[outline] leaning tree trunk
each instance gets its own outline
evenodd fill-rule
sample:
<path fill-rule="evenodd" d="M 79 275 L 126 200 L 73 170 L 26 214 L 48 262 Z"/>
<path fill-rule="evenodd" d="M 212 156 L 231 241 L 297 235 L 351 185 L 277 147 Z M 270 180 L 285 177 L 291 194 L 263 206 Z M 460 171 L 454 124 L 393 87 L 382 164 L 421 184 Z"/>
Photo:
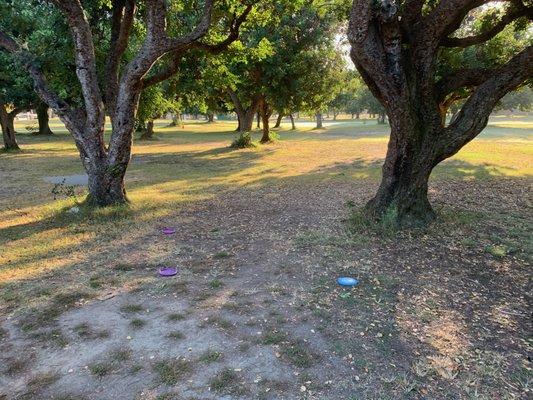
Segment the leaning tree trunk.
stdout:
<path fill-rule="evenodd" d="M 38 133 L 40 135 L 52 135 L 53 133 L 50 128 L 49 125 L 49 118 L 48 111 L 49 107 L 44 103 L 40 102 L 36 109 L 36 110 L 38 121 L 39 128 Z"/>
<path fill-rule="evenodd" d="M 316 129 L 322 129 L 323 127 L 323 118 L 322 113 L 316 113 Z"/>
<path fill-rule="evenodd" d="M 275 124 L 273 128 L 278 128 L 282 125 L 281 124 L 283 118 L 283 114 L 281 113 L 279 113 Z"/>
<path fill-rule="evenodd" d="M 150 120 L 146 122 L 146 125 L 141 136 L 140 137 L 141 140 L 148 140 L 153 139 L 154 129 L 154 121 L 152 120 Z"/>
<path fill-rule="evenodd" d="M 289 114 L 290 119 L 292 128 L 290 129 L 295 130 L 296 130 L 295 122 L 293 114 L 291 114 L 293 113 Z"/>
<path fill-rule="evenodd" d="M 16 115 L 16 111 L 8 112 L 7 111 L 4 104 L 0 104 L 0 123 L 2 131 L 3 136 L 4 148 L 6 150 L 19 150 L 20 148 L 18 145 L 15 134 L 16 134 L 14 126 L 14 119 Z"/>

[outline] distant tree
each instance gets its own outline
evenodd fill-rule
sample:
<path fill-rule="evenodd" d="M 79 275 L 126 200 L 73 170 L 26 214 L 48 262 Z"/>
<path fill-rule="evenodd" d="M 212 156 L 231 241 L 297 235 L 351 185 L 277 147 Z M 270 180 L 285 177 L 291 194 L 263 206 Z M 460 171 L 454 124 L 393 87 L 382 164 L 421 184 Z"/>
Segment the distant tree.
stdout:
<path fill-rule="evenodd" d="M 449 0 L 431 1 L 409 0 L 398 2 L 391 0 L 353 0 L 348 35 L 351 46 L 351 57 L 361 75 L 375 96 L 385 108 L 391 124 L 391 134 L 381 184 L 376 195 L 366 206 L 366 210 L 377 219 L 386 218 L 399 226 L 422 225 L 434 219 L 435 214 L 427 198 L 429 175 L 437 164 L 456 153 L 483 130 L 493 109 L 504 95 L 522 85 L 533 76 L 533 47 L 527 38 L 531 28 L 532 7 L 518 0 L 502 3 L 465 0 Z M 450 105 L 459 100 L 465 100 L 455 120 L 446 125 L 446 115 Z"/>
<path fill-rule="evenodd" d="M 499 109 L 506 110 L 533 111 L 533 90 L 531 86 L 525 86 L 517 90 L 509 93 L 504 96 L 497 107 Z"/>

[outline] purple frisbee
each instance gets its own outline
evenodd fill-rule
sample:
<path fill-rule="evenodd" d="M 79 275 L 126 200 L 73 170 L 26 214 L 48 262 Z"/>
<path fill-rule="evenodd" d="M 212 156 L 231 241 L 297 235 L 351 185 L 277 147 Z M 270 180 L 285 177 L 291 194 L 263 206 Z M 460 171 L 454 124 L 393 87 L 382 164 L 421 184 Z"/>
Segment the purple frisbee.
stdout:
<path fill-rule="evenodd" d="M 162 228 L 162 233 L 164 233 L 166 235 L 170 235 L 175 233 L 176 231 L 176 229 L 172 227 L 166 227 Z"/>
<path fill-rule="evenodd" d="M 159 275 L 165 277 L 173 276 L 177 274 L 177 268 L 173 267 L 164 267 L 159 269 Z"/>

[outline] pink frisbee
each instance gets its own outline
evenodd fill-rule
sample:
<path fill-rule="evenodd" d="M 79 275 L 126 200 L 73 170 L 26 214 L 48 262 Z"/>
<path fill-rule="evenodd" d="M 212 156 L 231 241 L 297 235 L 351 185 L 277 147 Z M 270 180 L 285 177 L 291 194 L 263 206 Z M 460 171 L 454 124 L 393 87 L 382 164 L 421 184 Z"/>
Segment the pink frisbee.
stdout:
<path fill-rule="evenodd" d="M 176 229 L 171 227 L 166 227 L 162 228 L 162 233 L 164 233 L 166 235 L 170 235 L 175 233 L 176 231 Z"/>
<path fill-rule="evenodd" d="M 177 268 L 173 267 L 164 267 L 159 269 L 159 275 L 165 277 L 173 276 L 177 274 Z"/>

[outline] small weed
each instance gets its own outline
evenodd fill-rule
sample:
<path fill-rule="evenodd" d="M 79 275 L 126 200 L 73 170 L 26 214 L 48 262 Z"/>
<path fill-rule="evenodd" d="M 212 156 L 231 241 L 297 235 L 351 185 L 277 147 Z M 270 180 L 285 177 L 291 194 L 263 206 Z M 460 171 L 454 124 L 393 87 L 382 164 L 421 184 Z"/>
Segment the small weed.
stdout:
<path fill-rule="evenodd" d="M 107 375 L 111 372 L 113 367 L 112 363 L 108 362 L 102 362 L 98 363 L 92 364 L 89 367 L 89 371 L 94 375 L 98 377 L 103 377 Z"/>
<path fill-rule="evenodd" d="M 124 348 L 114 349 L 110 354 L 110 360 L 114 362 L 125 362 L 131 359 L 132 352 L 130 349 Z"/>
<path fill-rule="evenodd" d="M 283 345 L 281 349 L 281 354 L 287 358 L 289 362 L 298 367 L 303 368 L 307 368 L 313 365 L 314 361 L 317 356 L 312 353 L 308 348 L 306 344 L 302 341 L 294 341 L 294 342 Z"/>
<path fill-rule="evenodd" d="M 213 258 L 216 259 L 223 259 L 231 257 L 231 256 L 232 255 L 225 251 L 221 251 L 215 254 L 214 254 Z"/>
<path fill-rule="evenodd" d="M 125 304 L 127 305 L 123 305 L 120 309 L 123 313 L 137 313 L 143 311 L 143 306 L 138 304 Z"/>
<path fill-rule="evenodd" d="M 168 315 L 167 318 L 168 321 L 173 322 L 180 321 L 185 319 L 185 316 L 181 313 L 172 313 Z"/>
<path fill-rule="evenodd" d="M 29 380 L 28 385 L 33 391 L 37 388 L 43 388 L 51 385 L 57 381 L 60 377 L 59 373 L 53 372 L 46 372 L 42 373 L 39 373 Z"/>
<path fill-rule="evenodd" d="M 185 335 L 180 331 L 174 330 L 176 331 L 171 331 L 167 334 L 167 338 L 175 340 L 180 340 L 185 338 Z"/>
<path fill-rule="evenodd" d="M 264 334 L 261 343 L 265 345 L 274 345 L 279 344 L 286 340 L 287 340 L 287 336 L 284 332 L 278 331 L 272 331 Z"/>
<path fill-rule="evenodd" d="M 504 258 L 508 253 L 508 249 L 506 246 L 502 245 L 495 245 L 491 246 L 487 246 L 485 249 L 488 253 L 497 258 Z"/>
<path fill-rule="evenodd" d="M 249 132 L 245 132 L 240 135 L 231 143 L 230 147 L 235 149 L 252 148 L 256 147 Z"/>
<path fill-rule="evenodd" d="M 134 329 L 139 329 L 143 328 L 146 324 L 146 321 L 138 318 L 136 318 L 130 321 L 130 326 Z"/>
<path fill-rule="evenodd" d="M 210 349 L 209 349 L 200 355 L 199 360 L 201 362 L 207 363 L 211 363 L 219 361 L 223 358 L 223 353 Z"/>
<path fill-rule="evenodd" d="M 177 359 L 171 360 L 160 361 L 154 364 L 153 369 L 157 373 L 159 382 L 167 385 L 172 386 L 178 384 L 182 379 L 182 377 L 192 371 L 191 365 L 189 361 L 182 359 Z"/>
<path fill-rule="evenodd" d="M 246 387 L 241 383 L 237 374 L 233 369 L 227 368 L 221 371 L 214 377 L 210 380 L 209 384 L 210 388 L 216 392 L 228 394 L 236 396 L 243 395 L 246 393 Z"/>
<path fill-rule="evenodd" d="M 209 283 L 209 287 L 213 289 L 217 289 L 222 287 L 223 285 L 223 284 L 220 280 L 216 279 L 215 279 Z"/>

